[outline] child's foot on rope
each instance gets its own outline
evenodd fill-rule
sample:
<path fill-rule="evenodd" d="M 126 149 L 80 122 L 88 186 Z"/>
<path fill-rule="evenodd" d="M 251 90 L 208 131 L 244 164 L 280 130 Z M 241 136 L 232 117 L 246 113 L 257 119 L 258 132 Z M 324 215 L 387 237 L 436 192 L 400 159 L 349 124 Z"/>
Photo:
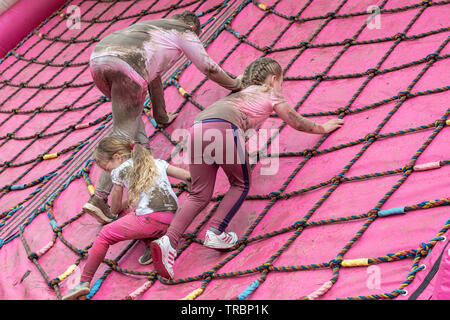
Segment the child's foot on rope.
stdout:
<path fill-rule="evenodd" d="M 95 195 L 92 195 L 87 203 L 84 204 L 83 208 L 86 212 L 87 213 L 93 217 L 98 221 L 103 224 L 104 224 L 112 222 L 115 217 L 111 212 L 110 208 L 106 202 L 106 201 L 99 197 Z"/>
<path fill-rule="evenodd" d="M 89 282 L 81 282 L 68 292 L 69 293 L 62 297 L 62 300 L 75 300 L 80 297 L 89 294 L 90 290 L 90 286 Z"/>
<path fill-rule="evenodd" d="M 152 242 L 150 247 L 151 249 L 151 254 L 153 259 L 153 263 L 157 272 L 162 276 L 169 279 L 173 279 L 174 275 L 173 269 L 173 265 L 177 254 L 176 250 L 171 245 L 168 236 L 164 236 L 159 239 Z"/>
<path fill-rule="evenodd" d="M 227 249 L 232 247 L 237 243 L 238 239 L 237 234 L 233 232 L 225 233 L 227 232 L 222 232 L 222 233 L 218 235 L 212 231 L 211 230 L 207 230 L 203 244 L 205 246 L 210 248 L 221 249 Z"/>
<path fill-rule="evenodd" d="M 152 258 L 151 251 L 150 247 L 146 247 L 146 248 L 143 255 L 138 259 L 138 262 L 142 265 L 146 265 L 150 264 L 153 260 Z"/>

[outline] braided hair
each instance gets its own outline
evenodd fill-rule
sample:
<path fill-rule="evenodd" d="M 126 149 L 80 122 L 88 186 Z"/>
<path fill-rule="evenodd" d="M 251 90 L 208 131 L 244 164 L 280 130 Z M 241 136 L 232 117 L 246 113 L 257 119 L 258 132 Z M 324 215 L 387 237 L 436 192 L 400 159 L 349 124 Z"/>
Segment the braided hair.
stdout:
<path fill-rule="evenodd" d="M 268 76 L 274 75 L 278 77 L 282 77 L 282 69 L 279 63 L 275 60 L 271 58 L 267 57 L 262 57 L 255 60 L 247 66 L 242 76 L 242 88 L 244 89 L 252 85 L 258 85 L 267 86 L 265 82 Z"/>

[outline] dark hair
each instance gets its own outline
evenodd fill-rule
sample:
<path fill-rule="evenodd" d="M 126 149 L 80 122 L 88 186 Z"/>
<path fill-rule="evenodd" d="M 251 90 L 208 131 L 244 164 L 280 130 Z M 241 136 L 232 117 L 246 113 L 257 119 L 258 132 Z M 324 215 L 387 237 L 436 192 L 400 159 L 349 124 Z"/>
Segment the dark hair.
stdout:
<path fill-rule="evenodd" d="M 246 67 L 242 77 L 242 88 L 245 88 L 251 85 L 264 85 L 267 77 L 271 75 L 274 75 L 278 77 L 282 76 L 282 69 L 278 62 L 272 58 L 266 57 L 260 57 L 252 62 Z"/>
<path fill-rule="evenodd" d="M 170 17 L 174 19 L 180 20 L 185 23 L 194 27 L 193 31 L 199 36 L 201 32 L 201 25 L 198 17 L 192 12 L 187 10 L 180 14 L 175 14 Z"/>

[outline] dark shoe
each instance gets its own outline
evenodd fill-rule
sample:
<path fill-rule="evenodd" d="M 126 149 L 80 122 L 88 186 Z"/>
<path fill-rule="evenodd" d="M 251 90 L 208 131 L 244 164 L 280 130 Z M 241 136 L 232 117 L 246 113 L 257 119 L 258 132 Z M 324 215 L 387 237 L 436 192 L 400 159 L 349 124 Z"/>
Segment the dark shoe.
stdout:
<path fill-rule="evenodd" d="M 141 265 L 146 265 L 150 264 L 153 260 L 151 255 L 151 251 L 150 247 L 146 247 L 145 252 L 144 250 L 144 255 L 139 258 L 138 261 Z"/>
<path fill-rule="evenodd" d="M 89 200 L 83 207 L 84 210 L 98 221 L 103 224 L 109 223 L 112 222 L 115 217 L 111 212 L 110 208 L 106 202 L 106 201 L 99 197 L 95 195 L 92 195 Z"/>
<path fill-rule="evenodd" d="M 68 291 L 70 292 L 63 297 L 62 296 L 62 300 L 75 300 L 80 297 L 89 294 L 90 290 L 90 284 L 87 282 L 80 282 L 79 284 L 75 286 L 72 290 Z"/>

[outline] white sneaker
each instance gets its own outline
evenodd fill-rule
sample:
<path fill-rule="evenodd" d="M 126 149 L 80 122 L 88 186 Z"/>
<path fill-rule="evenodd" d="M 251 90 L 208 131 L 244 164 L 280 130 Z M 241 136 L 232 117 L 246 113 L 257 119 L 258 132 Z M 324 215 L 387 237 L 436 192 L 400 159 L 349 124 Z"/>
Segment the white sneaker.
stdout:
<path fill-rule="evenodd" d="M 174 262 L 177 255 L 177 251 L 171 246 L 168 236 L 164 236 L 159 239 L 151 242 L 150 248 L 151 250 L 151 255 L 153 259 L 153 263 L 157 272 L 162 276 L 169 279 L 173 279 L 174 275 L 173 268 Z"/>
<path fill-rule="evenodd" d="M 62 297 L 62 300 L 75 300 L 82 296 L 84 296 L 90 293 L 90 284 L 87 282 L 80 282 L 80 283 L 70 290 L 69 293 Z"/>
<path fill-rule="evenodd" d="M 217 249 L 225 249 L 233 247 L 237 242 L 238 240 L 236 233 L 232 232 L 227 233 L 223 232 L 219 235 L 217 235 L 213 232 L 209 230 L 206 231 L 205 239 L 203 243 L 204 246 Z"/>

